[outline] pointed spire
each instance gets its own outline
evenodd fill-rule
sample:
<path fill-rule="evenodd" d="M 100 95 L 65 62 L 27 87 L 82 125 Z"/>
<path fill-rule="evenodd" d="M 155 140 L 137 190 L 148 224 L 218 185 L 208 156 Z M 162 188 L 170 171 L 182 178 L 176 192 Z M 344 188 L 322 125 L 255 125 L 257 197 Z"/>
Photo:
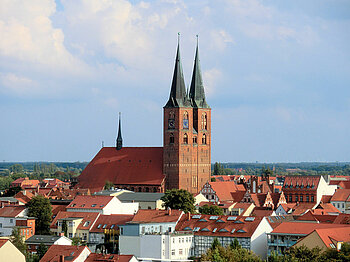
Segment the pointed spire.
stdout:
<path fill-rule="evenodd" d="M 205 95 L 203 83 L 201 70 L 199 56 L 198 39 L 198 35 L 196 35 L 197 39 L 197 44 L 196 49 L 194 66 L 193 71 L 191 84 L 190 86 L 189 97 L 191 101 L 193 107 L 200 108 L 209 108 L 209 107 L 205 99 Z"/>
<path fill-rule="evenodd" d="M 185 84 L 182 67 L 180 53 L 180 33 L 178 33 L 178 41 L 176 58 L 174 71 L 169 100 L 165 106 L 166 107 L 185 107 L 190 106 L 190 102 L 187 94 Z"/>
<path fill-rule="evenodd" d="M 116 141 L 116 149 L 118 150 L 122 149 L 123 141 L 122 142 L 121 126 L 121 114 L 119 111 L 119 122 L 118 133 Z"/>

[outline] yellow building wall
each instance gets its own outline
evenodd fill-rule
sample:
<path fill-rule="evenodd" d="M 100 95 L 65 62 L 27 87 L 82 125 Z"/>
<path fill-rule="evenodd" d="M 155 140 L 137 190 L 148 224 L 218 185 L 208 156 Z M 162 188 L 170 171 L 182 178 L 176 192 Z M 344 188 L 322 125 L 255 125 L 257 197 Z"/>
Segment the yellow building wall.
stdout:
<path fill-rule="evenodd" d="M 310 234 L 297 242 L 294 246 L 299 247 L 303 245 L 311 249 L 317 246 L 322 249 L 327 248 L 326 246 L 317 233 L 315 231 Z"/>
<path fill-rule="evenodd" d="M 7 241 L 0 249 L 0 261 L 19 262 L 25 262 L 25 256 L 9 241 Z"/>

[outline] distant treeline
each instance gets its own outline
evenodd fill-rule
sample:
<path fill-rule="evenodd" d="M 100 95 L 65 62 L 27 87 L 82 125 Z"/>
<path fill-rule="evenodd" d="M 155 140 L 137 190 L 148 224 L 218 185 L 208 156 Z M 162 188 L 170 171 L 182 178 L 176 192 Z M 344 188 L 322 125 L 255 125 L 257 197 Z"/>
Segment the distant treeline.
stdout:
<path fill-rule="evenodd" d="M 16 164 L 20 164 L 22 165 L 24 170 L 30 171 L 34 171 L 34 169 L 35 165 L 39 164 L 40 165 L 44 164 L 47 165 L 54 164 L 56 167 L 66 169 L 68 168 L 73 169 L 84 169 L 88 163 L 89 162 L 0 162 L 0 170 L 3 169 L 8 169 L 12 166 Z"/>
<path fill-rule="evenodd" d="M 331 162 L 327 163 L 323 162 L 302 162 L 298 163 L 218 163 L 212 164 L 212 170 L 214 174 L 217 173 L 224 175 L 235 175 L 240 174 L 247 175 L 260 174 L 267 168 L 273 170 L 273 174 L 282 175 L 288 175 L 292 174 L 297 175 L 345 175 L 350 176 L 350 162 Z"/>

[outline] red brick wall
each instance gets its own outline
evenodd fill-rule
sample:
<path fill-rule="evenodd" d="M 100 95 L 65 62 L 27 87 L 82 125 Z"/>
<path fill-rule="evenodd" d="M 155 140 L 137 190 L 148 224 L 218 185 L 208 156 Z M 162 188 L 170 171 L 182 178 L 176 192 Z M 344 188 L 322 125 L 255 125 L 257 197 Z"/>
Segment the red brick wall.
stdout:
<path fill-rule="evenodd" d="M 164 108 L 164 127 L 163 138 L 164 156 L 163 154 L 164 172 L 166 175 L 166 189 L 170 189 L 174 188 L 181 189 L 185 189 L 193 193 L 198 193 L 205 183 L 210 179 L 211 169 L 211 109 L 177 108 Z M 173 112 L 175 116 L 175 125 L 174 129 L 169 129 L 168 124 L 170 112 Z M 183 126 L 183 122 L 185 111 L 188 114 L 189 128 L 185 129 Z M 202 128 L 202 124 L 201 117 L 204 112 L 207 116 L 206 123 L 206 129 Z M 174 135 L 174 143 L 170 145 L 170 136 Z M 206 144 L 202 144 L 202 139 L 205 133 L 206 137 Z M 186 133 L 188 140 L 188 144 L 184 143 L 184 137 Z M 194 143 L 193 138 L 197 137 L 197 143 Z"/>

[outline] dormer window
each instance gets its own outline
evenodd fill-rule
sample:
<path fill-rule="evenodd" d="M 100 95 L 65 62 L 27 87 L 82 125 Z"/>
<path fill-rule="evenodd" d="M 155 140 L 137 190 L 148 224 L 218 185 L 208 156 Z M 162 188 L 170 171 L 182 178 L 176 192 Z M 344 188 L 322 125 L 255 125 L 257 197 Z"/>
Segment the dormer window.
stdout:
<path fill-rule="evenodd" d="M 91 207 L 96 207 L 96 204 L 92 204 Z"/>

